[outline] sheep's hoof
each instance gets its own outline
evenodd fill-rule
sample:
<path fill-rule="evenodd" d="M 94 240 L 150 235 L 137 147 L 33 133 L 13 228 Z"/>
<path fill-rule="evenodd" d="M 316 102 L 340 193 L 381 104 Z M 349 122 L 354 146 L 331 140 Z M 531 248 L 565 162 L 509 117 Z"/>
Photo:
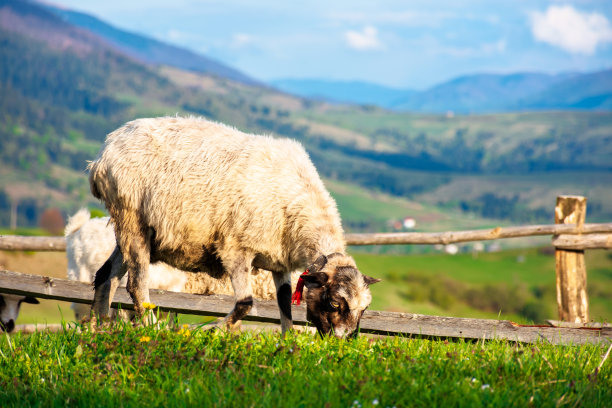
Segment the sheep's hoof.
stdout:
<path fill-rule="evenodd" d="M 106 316 L 92 316 L 91 318 L 87 318 L 83 319 L 83 323 L 88 325 L 91 331 L 94 332 L 110 327 L 114 321 L 110 317 Z"/>
<path fill-rule="evenodd" d="M 83 329 L 87 329 L 92 332 L 95 332 L 96 326 L 96 319 L 91 316 L 83 316 L 85 317 L 76 316 L 77 323 L 80 324 Z"/>
<path fill-rule="evenodd" d="M 240 332 L 241 330 L 242 325 L 242 321 L 238 321 L 232 324 L 228 322 L 225 322 L 225 327 L 227 331 L 232 332 Z"/>
<path fill-rule="evenodd" d="M 223 319 L 223 320 L 213 322 L 203 326 L 201 326 L 201 330 L 205 331 L 212 330 L 217 330 L 225 332 L 239 332 L 241 328 L 241 320 L 233 324 L 229 324 L 227 320 Z"/>
<path fill-rule="evenodd" d="M 214 322 L 201 326 L 200 325 L 200 330 L 204 331 L 215 330 L 223 330 L 225 329 L 225 325 L 219 322 Z"/>

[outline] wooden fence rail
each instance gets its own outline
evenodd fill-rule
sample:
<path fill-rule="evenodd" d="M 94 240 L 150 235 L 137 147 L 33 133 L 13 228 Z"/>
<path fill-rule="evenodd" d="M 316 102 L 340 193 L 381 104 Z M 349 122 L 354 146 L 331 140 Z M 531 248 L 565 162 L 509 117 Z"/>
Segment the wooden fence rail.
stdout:
<path fill-rule="evenodd" d="M 372 245 L 402 245 L 415 244 L 419 245 L 436 244 L 446 244 L 463 242 L 550 235 L 558 237 L 553 241 L 553 245 L 570 249 L 585 248 L 583 249 L 612 248 L 612 223 L 596 223 L 592 224 L 584 224 L 581 228 L 573 224 L 560 224 L 508 227 L 478 230 L 435 233 L 407 232 L 403 233 L 350 233 L 345 235 L 347 245 L 355 246 Z M 66 245 L 64 237 L 40 237 L 5 235 L 0 235 L 0 250 L 39 251 L 65 251 Z"/>
<path fill-rule="evenodd" d="M 574 224 L 563 224 L 523 226 L 464 231 L 456 231 L 437 233 L 420 233 L 416 232 L 410 233 L 380 233 L 346 234 L 346 241 L 348 245 L 378 245 L 401 244 L 446 244 L 463 242 L 491 240 L 535 236 L 555 235 L 570 236 L 574 239 L 571 245 L 575 246 L 588 245 L 592 248 L 612 248 L 611 235 L 600 235 L 608 238 L 607 242 L 605 239 L 591 242 L 584 239 L 588 234 L 601 233 L 612 234 L 612 223 L 602 223 L 600 224 L 585 224 L 581 227 Z"/>
<path fill-rule="evenodd" d="M 361 331 L 365 333 L 385 334 L 432 338 L 460 338 L 481 340 L 502 339 L 524 343 L 549 342 L 553 344 L 595 344 L 608 345 L 612 340 L 612 327 L 591 327 L 573 328 L 517 325 L 511 321 L 430 316 L 415 314 L 373 311 L 365 311 L 361 321 Z M 93 287 L 89 284 L 80 282 L 0 270 L 0 293 L 10 293 L 80 303 L 91 304 L 93 299 Z M 150 300 L 162 310 L 180 313 L 214 316 L 224 316 L 233 308 L 235 301 L 234 297 L 217 295 L 209 296 L 154 290 L 150 290 Z M 255 300 L 253 308 L 245 320 L 276 323 L 280 323 L 279 312 L 276 301 Z M 112 306 L 125 309 L 133 309 L 133 305 L 125 288 L 118 288 Z M 292 313 L 295 325 L 307 325 L 305 305 L 298 306 L 292 305 Z"/>

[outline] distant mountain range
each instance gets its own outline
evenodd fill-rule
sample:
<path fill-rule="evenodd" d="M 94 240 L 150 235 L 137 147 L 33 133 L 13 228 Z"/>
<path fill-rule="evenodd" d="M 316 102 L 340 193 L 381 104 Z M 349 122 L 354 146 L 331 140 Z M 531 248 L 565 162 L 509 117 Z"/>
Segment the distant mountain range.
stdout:
<path fill-rule="evenodd" d="M 271 81 L 271 85 L 284 92 L 307 98 L 333 102 L 363 105 L 374 105 L 393 110 L 430 113 L 443 113 L 452 112 L 460 114 L 544 110 L 612 110 L 612 70 L 591 73 L 570 73 L 554 75 L 540 73 L 478 74 L 459 77 L 422 91 L 399 89 L 362 81 L 342 81 L 311 79 L 283 79 Z M 183 48 L 175 46 L 144 36 L 119 29 L 91 15 L 48 5 L 41 5 L 71 25 L 82 28 L 105 40 L 112 46 L 135 59 L 148 64 L 173 66 L 178 68 L 207 74 L 250 85 L 266 86 L 262 83 L 239 71 L 222 63 Z"/>
<path fill-rule="evenodd" d="M 398 101 L 411 96 L 417 92 L 406 90 L 392 88 L 377 84 L 361 81 L 340 81 L 308 79 L 281 79 L 279 80 L 271 81 L 270 85 L 285 92 L 309 98 L 340 103 L 349 103 L 363 105 L 375 105 L 383 107 L 390 108 Z"/>
<path fill-rule="evenodd" d="M 471 113 L 486 113 L 539 110 L 612 110 L 612 70 L 584 74 L 569 74 L 550 75 L 539 73 L 519 73 L 506 75 L 496 74 L 478 74 L 460 77 L 422 91 L 396 89 L 366 82 L 352 82 L 307 79 L 286 79 L 273 81 L 272 85 L 283 91 L 305 97 L 344 103 L 377 105 L 385 108 L 404 111 L 432 113 L 445 113 L 449 111 L 462 114 Z"/>
<path fill-rule="evenodd" d="M 187 70 L 194 71 L 216 76 L 251 85 L 262 85 L 262 83 L 235 69 L 209 58 L 180 47 L 175 46 L 144 36 L 119 29 L 91 15 L 57 7 L 47 4 L 40 4 L 63 20 L 73 25 L 87 30 L 103 38 L 118 49 L 127 54 L 143 62 L 156 65 L 168 65 Z"/>

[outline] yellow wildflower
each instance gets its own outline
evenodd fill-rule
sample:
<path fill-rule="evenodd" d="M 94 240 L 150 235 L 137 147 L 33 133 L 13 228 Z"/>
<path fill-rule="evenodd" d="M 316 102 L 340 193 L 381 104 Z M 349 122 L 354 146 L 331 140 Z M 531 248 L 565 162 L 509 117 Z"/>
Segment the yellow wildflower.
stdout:
<path fill-rule="evenodd" d="M 156 306 L 155 304 L 147 302 L 143 302 L 142 307 L 145 309 L 149 309 L 151 310 L 155 308 Z"/>
<path fill-rule="evenodd" d="M 152 339 L 148 336 L 143 336 L 138 340 L 142 343 L 144 342 L 148 342 Z"/>
<path fill-rule="evenodd" d="M 190 334 L 189 325 L 187 324 L 183 324 L 181 329 L 178 332 L 178 334 L 184 336 L 184 337 L 188 337 Z"/>

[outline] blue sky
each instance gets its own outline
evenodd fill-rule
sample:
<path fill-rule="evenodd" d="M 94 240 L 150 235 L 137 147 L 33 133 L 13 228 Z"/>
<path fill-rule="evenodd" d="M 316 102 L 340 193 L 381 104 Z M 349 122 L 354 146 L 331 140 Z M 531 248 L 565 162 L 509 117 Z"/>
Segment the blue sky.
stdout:
<path fill-rule="evenodd" d="M 50 0 L 55 4 L 94 15 L 115 26 L 185 47 L 223 62 L 261 80 L 288 78 L 312 78 L 346 80 L 363 80 L 403 88 L 422 89 L 461 75 L 476 73 L 544 72 L 591 71 L 612 68 L 612 0 L 447 0 L 385 1 L 329 0 L 325 1 L 167 0 Z"/>

